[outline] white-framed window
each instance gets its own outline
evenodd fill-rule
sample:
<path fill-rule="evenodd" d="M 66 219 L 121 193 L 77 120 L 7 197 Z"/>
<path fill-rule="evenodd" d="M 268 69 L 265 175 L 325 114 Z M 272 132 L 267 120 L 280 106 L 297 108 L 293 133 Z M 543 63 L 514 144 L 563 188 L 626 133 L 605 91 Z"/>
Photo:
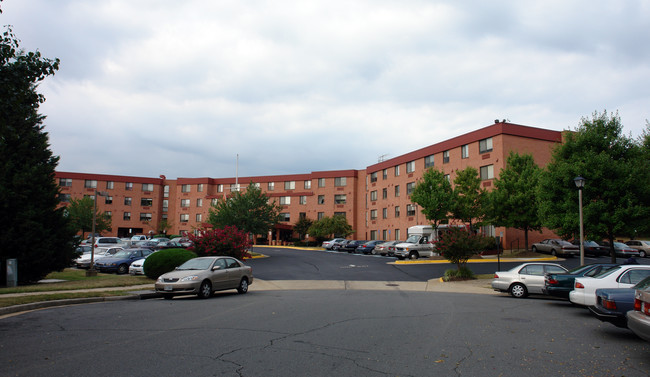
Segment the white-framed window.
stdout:
<path fill-rule="evenodd" d="M 396 218 L 400 217 L 400 206 L 395 206 L 395 212 L 394 210 L 395 216 Z"/>
<path fill-rule="evenodd" d="M 324 218 L 324 212 L 318 212 L 317 215 L 317 220 L 320 220 Z"/>
<path fill-rule="evenodd" d="M 280 197 L 280 205 L 290 205 L 291 203 L 291 197 L 289 196 L 282 196 L 284 197 Z"/>
<path fill-rule="evenodd" d="M 200 183 L 202 184 L 197 184 L 197 192 L 203 192 L 204 188 L 204 184 Z"/>
<path fill-rule="evenodd" d="M 394 233 L 395 235 L 395 240 L 400 240 L 401 236 L 400 229 L 395 229 Z"/>
<path fill-rule="evenodd" d="M 372 209 L 370 212 L 370 219 L 372 220 L 376 220 L 377 218 L 377 209 Z"/>
<path fill-rule="evenodd" d="M 267 190 L 270 191 L 274 191 L 274 182 L 268 182 L 267 186 Z"/>
<path fill-rule="evenodd" d="M 124 212 L 123 215 L 123 220 L 127 220 L 127 221 L 131 220 L 131 212 Z"/>
<path fill-rule="evenodd" d="M 112 216 L 112 211 L 105 211 L 104 213 L 107 217 L 111 218 Z"/>
<path fill-rule="evenodd" d="M 148 183 L 143 183 L 142 186 L 142 191 L 145 192 L 152 192 L 153 190 L 153 186 L 155 185 Z"/>
<path fill-rule="evenodd" d="M 304 183 L 304 189 L 311 189 L 311 182 L 312 184 L 311 180 L 305 180 Z"/>
<path fill-rule="evenodd" d="M 141 198 L 141 206 L 146 207 L 151 207 L 153 203 L 153 199 L 151 198 Z"/>
<path fill-rule="evenodd" d="M 212 198 L 211 201 L 211 206 L 216 206 L 218 203 L 218 198 Z"/>
<path fill-rule="evenodd" d="M 373 172 L 372 174 L 371 172 L 370 179 L 371 184 L 372 182 L 376 182 L 378 180 L 377 177 L 377 172 Z"/>
<path fill-rule="evenodd" d="M 407 195 L 411 195 L 415 187 L 415 182 L 409 182 L 411 183 L 407 183 L 406 190 L 407 188 Z"/>
<path fill-rule="evenodd" d="M 114 189 L 114 181 L 107 181 L 106 184 L 106 188 L 107 190 L 111 190 Z"/>
<path fill-rule="evenodd" d="M 304 205 L 308 204 L 307 203 L 307 196 L 303 195 L 304 196 L 300 196 L 299 200 L 299 204 Z"/>
<path fill-rule="evenodd" d="M 461 146 L 461 158 L 464 159 L 468 158 L 469 156 L 469 146 L 466 144 Z"/>
<path fill-rule="evenodd" d="M 382 211 L 382 217 L 383 219 L 387 219 L 388 217 L 388 208 L 383 208 Z"/>
<path fill-rule="evenodd" d="M 486 165 L 488 166 L 484 166 L 480 167 L 480 176 L 481 180 L 486 180 L 493 179 L 494 177 L 494 169 L 493 165 Z"/>
<path fill-rule="evenodd" d="M 415 170 L 415 161 L 411 161 L 406 163 L 406 169 L 407 173 L 413 173 Z"/>
<path fill-rule="evenodd" d="M 222 193 L 224 189 L 223 184 L 218 184 L 217 187 L 217 192 Z"/>
<path fill-rule="evenodd" d="M 286 222 L 290 222 L 290 213 L 280 213 L 280 221 Z"/>
<path fill-rule="evenodd" d="M 449 152 L 447 149 L 447 151 L 443 151 L 443 163 L 449 163 L 450 159 Z"/>
<path fill-rule="evenodd" d="M 382 191 L 382 199 L 387 199 L 388 197 L 388 190 L 387 188 L 383 188 Z"/>
<path fill-rule="evenodd" d="M 334 200 L 335 200 L 335 204 L 346 204 L 346 195 L 344 194 L 336 194 Z"/>
<path fill-rule="evenodd" d="M 187 193 L 191 192 L 191 185 L 187 184 L 183 184 L 181 187 L 181 192 L 183 193 Z"/>
<path fill-rule="evenodd" d="M 335 177 L 335 181 L 334 185 L 337 187 L 347 186 L 346 185 L 347 180 L 346 177 L 337 177 L 336 179 Z"/>
<path fill-rule="evenodd" d="M 382 179 L 384 180 L 388 179 L 388 169 L 383 169 L 382 172 Z"/>
<path fill-rule="evenodd" d="M 180 222 L 183 223 L 189 222 L 189 214 L 180 214 Z"/>
<path fill-rule="evenodd" d="M 491 137 L 489 138 L 483 139 L 479 141 L 479 153 L 484 153 L 491 152 L 493 149 L 493 142 Z"/>
<path fill-rule="evenodd" d="M 434 155 L 428 155 L 430 156 L 426 156 L 424 161 L 425 163 L 425 169 L 434 166 Z"/>
<path fill-rule="evenodd" d="M 325 187 L 326 182 L 325 178 L 319 178 L 318 181 L 318 187 L 322 187 L 321 188 Z"/>
<path fill-rule="evenodd" d="M 196 203 L 196 207 L 202 207 L 202 205 L 203 199 L 201 198 L 197 198 Z"/>
<path fill-rule="evenodd" d="M 385 230 L 382 230 L 382 240 L 387 240 L 388 238 L 387 230 L 383 229 Z"/>
<path fill-rule="evenodd" d="M 400 185 L 395 185 L 395 197 L 399 197 L 400 195 Z"/>
<path fill-rule="evenodd" d="M 378 191 L 374 190 L 372 192 L 371 190 L 370 196 L 370 200 L 372 201 L 376 201 L 377 199 L 377 192 Z"/>
<path fill-rule="evenodd" d="M 169 185 L 164 185 L 163 190 L 163 197 L 169 197 L 170 187 Z"/>
<path fill-rule="evenodd" d="M 162 210 L 163 212 L 167 212 L 168 210 L 169 204 L 169 200 L 165 199 L 162 202 Z"/>
<path fill-rule="evenodd" d="M 125 197 L 124 200 L 124 205 L 130 206 L 132 203 L 132 198 L 130 197 Z"/>
<path fill-rule="evenodd" d="M 371 230 L 370 233 L 370 239 L 373 240 L 377 240 L 377 232 L 378 234 L 377 230 Z"/>
<path fill-rule="evenodd" d="M 451 183 L 450 175 L 449 174 L 445 174 L 447 175 L 444 175 L 444 177 L 447 181 Z"/>
<path fill-rule="evenodd" d="M 113 200 L 113 197 L 111 196 L 106 196 L 105 199 L 105 204 L 112 204 Z"/>
<path fill-rule="evenodd" d="M 400 165 L 398 165 L 394 167 L 394 176 L 396 177 L 400 175 Z"/>
<path fill-rule="evenodd" d="M 318 195 L 318 204 L 321 205 L 325 203 L 325 196 L 323 195 Z"/>
<path fill-rule="evenodd" d="M 196 214 L 196 218 L 195 216 L 196 222 L 201 222 L 202 220 L 202 214 Z"/>
<path fill-rule="evenodd" d="M 125 182 L 125 190 L 129 191 L 132 190 L 133 190 L 133 183 L 131 182 Z"/>
<path fill-rule="evenodd" d="M 97 180 L 85 180 L 84 183 L 84 188 L 97 188 Z"/>
<path fill-rule="evenodd" d="M 70 202 L 71 198 L 71 194 L 68 194 L 60 193 L 58 196 L 59 201 L 62 202 Z"/>
<path fill-rule="evenodd" d="M 151 221 L 152 219 L 152 214 L 150 213 L 140 213 L 140 221 Z"/>
<path fill-rule="evenodd" d="M 239 185 L 238 183 L 232 183 L 234 184 L 230 184 L 230 190 L 231 192 L 235 192 L 239 191 L 240 186 Z"/>
<path fill-rule="evenodd" d="M 407 207 L 407 211 L 406 215 L 409 216 L 415 216 L 416 212 L 415 205 L 411 204 L 408 204 Z"/>
<path fill-rule="evenodd" d="M 181 199 L 181 206 L 182 208 L 186 208 L 190 207 L 190 199 Z"/>
<path fill-rule="evenodd" d="M 284 184 L 284 189 L 287 190 L 295 190 L 295 181 L 285 181 Z"/>
<path fill-rule="evenodd" d="M 60 178 L 59 181 L 59 186 L 64 187 L 68 187 L 72 186 L 72 179 L 68 178 Z"/>
<path fill-rule="evenodd" d="M 334 215 L 332 216 L 340 216 L 345 218 L 346 216 L 346 212 L 334 212 Z"/>

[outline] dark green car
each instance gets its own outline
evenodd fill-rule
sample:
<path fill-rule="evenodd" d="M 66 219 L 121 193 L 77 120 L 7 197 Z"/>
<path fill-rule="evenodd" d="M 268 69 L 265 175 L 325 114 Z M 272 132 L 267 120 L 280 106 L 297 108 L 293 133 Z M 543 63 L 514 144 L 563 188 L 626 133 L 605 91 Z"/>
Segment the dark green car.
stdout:
<path fill-rule="evenodd" d="M 544 294 L 567 299 L 569 298 L 569 292 L 573 290 L 576 277 L 591 277 L 617 266 L 619 264 L 605 263 L 597 263 L 577 267 L 569 271 L 565 274 L 545 274 L 545 286 L 542 290 Z"/>

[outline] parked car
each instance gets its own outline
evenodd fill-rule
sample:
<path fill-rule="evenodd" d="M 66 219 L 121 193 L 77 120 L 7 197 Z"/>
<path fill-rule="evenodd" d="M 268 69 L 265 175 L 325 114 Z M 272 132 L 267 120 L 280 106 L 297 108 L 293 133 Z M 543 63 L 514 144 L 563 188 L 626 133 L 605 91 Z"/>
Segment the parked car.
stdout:
<path fill-rule="evenodd" d="M 529 294 L 543 294 L 544 280 L 545 274 L 553 274 L 566 273 L 568 270 L 559 264 L 532 262 L 519 265 L 507 271 L 497 271 L 491 284 L 493 289 L 502 292 L 506 292 L 516 298 L 521 298 L 525 297 Z"/>
<path fill-rule="evenodd" d="M 163 242 L 158 242 L 156 246 L 155 245 L 154 250 L 168 249 L 175 248 L 185 248 L 182 244 L 177 242 L 171 241 L 161 241 Z"/>
<path fill-rule="evenodd" d="M 193 242 L 188 238 L 184 237 L 177 237 L 170 240 L 173 242 L 181 243 L 182 247 L 187 248 L 193 246 Z"/>
<path fill-rule="evenodd" d="M 144 275 L 144 270 L 143 266 L 145 261 L 148 256 L 154 254 L 152 253 L 143 258 L 133 261 L 129 267 L 129 274 L 132 275 Z"/>
<path fill-rule="evenodd" d="M 600 245 L 596 242 L 591 240 L 586 240 L 583 242 L 584 252 L 585 255 L 590 255 L 596 257 L 604 256 L 609 255 L 609 249 Z M 577 246 L 579 250 L 580 240 L 572 240 L 572 244 Z"/>
<path fill-rule="evenodd" d="M 357 247 L 355 251 L 358 252 L 365 254 L 371 254 L 377 245 L 386 242 L 382 240 L 373 240 L 371 241 L 367 241 Z"/>
<path fill-rule="evenodd" d="M 644 289 L 650 287 L 650 277 L 647 277 L 631 288 L 613 288 L 597 289 L 595 293 L 596 295 L 596 304 L 593 306 L 589 306 L 589 310 L 600 320 L 605 322 L 609 322 L 617 326 L 623 328 L 627 327 L 627 312 L 634 309 L 635 293 L 636 289 Z"/>
<path fill-rule="evenodd" d="M 399 243 L 403 243 L 403 241 L 397 240 L 395 241 L 389 241 L 376 245 L 373 251 L 371 252 L 374 254 L 378 254 L 383 256 L 390 255 L 394 255 L 395 245 Z M 392 253 L 391 251 L 392 248 Z"/>
<path fill-rule="evenodd" d="M 553 256 L 560 255 L 570 256 L 579 255 L 579 246 L 573 244 L 567 241 L 559 239 L 546 239 L 538 243 L 534 243 L 532 246 L 532 251 L 535 252 L 545 253 L 553 255 Z"/>
<path fill-rule="evenodd" d="M 354 253 L 359 246 L 368 241 L 364 240 L 351 240 L 341 247 L 340 251 L 346 251 L 349 253 Z"/>
<path fill-rule="evenodd" d="M 155 291 L 161 293 L 165 299 L 170 299 L 177 295 L 185 295 L 196 294 L 200 298 L 209 298 L 214 291 L 231 289 L 235 289 L 242 294 L 247 293 L 249 285 L 253 283 L 253 276 L 251 267 L 232 257 L 217 256 L 219 257 L 200 257 L 191 259 L 184 263 L 173 271 L 161 275 L 155 284 Z"/>
<path fill-rule="evenodd" d="M 92 249 L 92 246 L 88 245 L 81 245 L 77 247 L 76 248 L 75 250 L 78 255 L 79 256 L 80 256 L 84 254 L 90 253 Z"/>
<path fill-rule="evenodd" d="M 334 238 L 334 239 L 326 241 L 323 242 L 321 246 L 325 249 L 328 250 L 332 250 L 333 246 L 337 243 L 341 242 L 345 240 L 344 238 Z"/>
<path fill-rule="evenodd" d="M 159 245 L 159 243 L 154 241 L 148 240 L 146 241 L 141 241 L 136 244 L 136 247 L 139 248 L 147 248 L 151 250 L 156 250 Z"/>
<path fill-rule="evenodd" d="M 147 240 L 147 237 L 144 235 L 134 235 L 131 237 L 131 241 L 142 241 Z"/>
<path fill-rule="evenodd" d="M 574 289 L 575 277 L 594 276 L 602 272 L 615 267 L 619 264 L 605 263 L 598 263 L 596 264 L 590 264 L 583 266 L 579 266 L 571 270 L 564 274 L 546 274 L 545 279 L 543 292 L 544 294 L 567 299 L 569 298 L 569 292 Z"/>
<path fill-rule="evenodd" d="M 638 336 L 646 341 L 650 341 L 650 288 L 644 288 L 646 289 L 636 290 L 635 293 L 634 310 L 627 313 L 627 322 L 628 328 L 634 332 Z"/>
<path fill-rule="evenodd" d="M 124 248 L 120 247 L 111 247 L 107 248 L 99 247 L 95 247 L 94 254 L 88 253 L 82 255 L 75 260 L 75 264 L 77 268 L 88 269 L 90 266 L 91 260 L 91 256 L 94 260 L 94 262 L 103 257 L 111 256 Z"/>
<path fill-rule="evenodd" d="M 143 257 L 147 256 L 153 252 L 152 250 L 144 248 L 140 249 L 128 249 L 119 251 L 112 256 L 102 257 L 95 262 L 95 265 L 98 270 L 102 272 L 115 272 L 118 274 L 124 274 L 128 272 L 130 264 L 134 261 Z"/>
<path fill-rule="evenodd" d="M 600 273 L 592 277 L 581 277 L 575 279 L 574 288 L 570 293 L 569 297 L 571 302 L 577 305 L 588 306 L 595 305 L 596 301 L 595 290 L 601 288 L 630 288 L 648 276 L 650 276 L 650 265 L 621 265 Z"/>
<path fill-rule="evenodd" d="M 117 237 L 96 237 L 95 240 L 95 247 L 117 246 L 122 244 L 122 241 Z"/>
<path fill-rule="evenodd" d="M 625 244 L 620 242 L 614 242 L 614 246 L 615 252 L 617 257 L 627 258 L 634 257 L 639 257 L 640 255 L 640 251 Z"/>
<path fill-rule="evenodd" d="M 352 241 L 353 240 L 349 240 L 345 239 L 339 242 L 335 242 L 332 247 L 332 250 L 335 251 L 343 251 L 342 248 L 344 246 L 348 243 Z"/>
<path fill-rule="evenodd" d="M 632 248 L 639 250 L 639 256 L 642 257 L 646 257 L 649 253 L 650 255 L 650 241 L 644 240 L 632 240 L 625 242 L 626 245 Z"/>

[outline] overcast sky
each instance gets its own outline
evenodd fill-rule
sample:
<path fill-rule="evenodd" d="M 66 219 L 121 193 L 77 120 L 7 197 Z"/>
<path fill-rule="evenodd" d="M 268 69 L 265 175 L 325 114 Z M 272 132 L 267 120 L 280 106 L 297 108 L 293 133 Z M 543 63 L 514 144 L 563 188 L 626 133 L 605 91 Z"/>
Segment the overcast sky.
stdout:
<path fill-rule="evenodd" d="M 556 130 L 572 129 L 595 111 L 618 111 L 626 133 L 638 137 L 650 116 L 650 1 L 452 1 L 368 0 L 364 1 L 150 0 L 3 0 L 0 25 L 10 24 L 26 50 L 40 50 L 46 57 L 62 59 L 60 70 L 39 86 L 47 101 L 41 107 L 53 152 L 61 157 L 58 171 L 158 177 L 234 177 L 236 157 L 239 153 L 239 176 L 298 174 L 327 170 L 362 169 L 377 162 L 380 154 L 391 158 L 491 124 L 498 118 L 520 124 Z"/>

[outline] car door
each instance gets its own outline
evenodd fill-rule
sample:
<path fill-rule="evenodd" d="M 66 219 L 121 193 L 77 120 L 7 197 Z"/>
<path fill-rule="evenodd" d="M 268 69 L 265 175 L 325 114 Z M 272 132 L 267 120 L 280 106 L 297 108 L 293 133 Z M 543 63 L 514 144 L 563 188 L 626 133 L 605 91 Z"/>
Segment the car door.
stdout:
<path fill-rule="evenodd" d="M 642 280 L 650 275 L 650 267 L 646 268 L 630 269 L 621 274 L 617 280 L 618 286 L 620 288 L 630 288 L 635 285 Z"/>
<path fill-rule="evenodd" d="M 544 265 L 535 265 L 531 264 L 524 267 L 519 273 L 519 277 L 522 283 L 524 283 L 529 293 L 534 294 L 541 294 L 544 286 Z"/>
<path fill-rule="evenodd" d="M 241 278 L 243 273 L 243 268 L 236 259 L 232 258 L 225 258 L 228 273 L 227 278 L 228 280 L 227 285 L 227 289 L 236 288 L 238 287 Z"/>
<path fill-rule="evenodd" d="M 228 275 L 226 259 L 224 258 L 218 258 L 214 263 L 211 269 L 211 278 L 213 290 L 220 290 L 227 289 L 228 281 Z"/>

